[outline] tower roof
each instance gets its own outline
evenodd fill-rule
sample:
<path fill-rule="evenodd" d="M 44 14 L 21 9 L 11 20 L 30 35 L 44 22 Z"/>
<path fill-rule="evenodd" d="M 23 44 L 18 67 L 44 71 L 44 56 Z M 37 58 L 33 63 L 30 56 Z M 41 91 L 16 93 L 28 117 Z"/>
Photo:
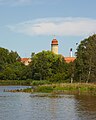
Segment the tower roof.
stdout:
<path fill-rule="evenodd" d="M 53 39 L 51 44 L 54 45 L 58 45 L 58 40 L 57 39 Z"/>

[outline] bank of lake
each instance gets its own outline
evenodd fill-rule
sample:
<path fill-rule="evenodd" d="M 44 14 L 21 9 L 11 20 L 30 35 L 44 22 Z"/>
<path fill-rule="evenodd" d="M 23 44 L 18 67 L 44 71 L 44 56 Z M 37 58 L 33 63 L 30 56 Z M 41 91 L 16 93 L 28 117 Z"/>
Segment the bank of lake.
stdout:
<path fill-rule="evenodd" d="M 28 80 L 24 81 L 20 80 L 22 81 L 19 80 L 19 82 L 15 81 L 16 82 L 12 81 L 14 82 L 12 83 L 21 83 L 19 84 L 18 85 L 28 85 L 32 87 L 23 89 L 9 90 L 5 90 L 8 92 L 21 92 L 34 93 L 38 92 L 41 93 L 45 93 L 60 94 L 81 94 L 92 95 L 96 95 L 96 84 L 92 83 L 52 83 L 48 81 L 47 82 L 45 81 L 38 81 Z M 16 85 L 18 84 L 12 84 L 12 85 Z M 4 83 L 4 81 L 1 82 Z M 2 85 L 4 85 L 3 83 Z"/>

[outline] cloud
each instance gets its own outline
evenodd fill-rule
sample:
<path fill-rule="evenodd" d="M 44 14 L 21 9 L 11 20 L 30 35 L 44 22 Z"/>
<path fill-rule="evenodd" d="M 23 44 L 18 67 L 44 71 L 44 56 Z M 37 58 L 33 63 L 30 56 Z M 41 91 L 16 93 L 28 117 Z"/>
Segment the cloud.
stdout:
<path fill-rule="evenodd" d="M 25 34 L 28 35 L 36 36 L 37 35 L 52 35 L 54 34 L 58 36 L 86 36 L 92 34 L 96 32 L 96 21 L 95 19 L 81 18 L 44 18 L 42 19 L 38 19 L 30 21 L 27 21 L 13 25 L 8 25 L 7 27 L 12 31 Z"/>

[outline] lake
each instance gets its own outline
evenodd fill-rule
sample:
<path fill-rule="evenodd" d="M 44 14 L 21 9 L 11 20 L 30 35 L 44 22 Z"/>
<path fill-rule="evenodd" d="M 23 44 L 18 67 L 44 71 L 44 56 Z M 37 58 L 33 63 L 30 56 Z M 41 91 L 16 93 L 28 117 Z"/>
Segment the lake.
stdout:
<path fill-rule="evenodd" d="M 3 92 L 4 90 L 19 89 L 29 87 L 27 86 L 0 86 L 0 120 L 96 120 L 96 96 L 80 95 L 60 95 L 57 97 L 46 97 L 48 96 L 42 97 L 39 95 L 40 93 L 35 94 L 27 93 L 19 93 Z"/>

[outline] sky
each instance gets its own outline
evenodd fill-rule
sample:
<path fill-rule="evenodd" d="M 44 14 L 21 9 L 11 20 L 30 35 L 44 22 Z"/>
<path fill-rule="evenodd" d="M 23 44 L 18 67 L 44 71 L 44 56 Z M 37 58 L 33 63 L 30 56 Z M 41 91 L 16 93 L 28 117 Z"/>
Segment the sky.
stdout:
<path fill-rule="evenodd" d="M 69 52 L 71 47 L 73 50 L 73 56 L 75 56 L 76 49 L 82 40 L 83 40 L 93 34 L 96 33 L 96 0 L 0 0 L 0 46 L 9 50 L 17 51 L 20 56 L 23 57 L 30 57 L 32 52 L 33 52 L 37 53 L 42 51 L 43 50 L 51 50 L 51 42 L 55 34 L 55 36 L 59 43 L 59 54 L 61 54 L 64 56 L 70 56 Z"/>

